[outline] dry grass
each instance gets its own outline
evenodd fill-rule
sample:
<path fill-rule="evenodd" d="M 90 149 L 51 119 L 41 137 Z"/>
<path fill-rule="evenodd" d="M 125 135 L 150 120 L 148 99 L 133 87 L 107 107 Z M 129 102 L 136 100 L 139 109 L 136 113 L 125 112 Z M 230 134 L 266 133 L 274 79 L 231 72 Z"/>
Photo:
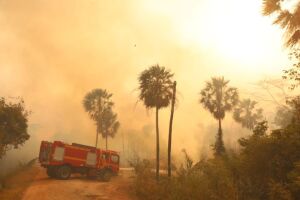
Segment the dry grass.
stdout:
<path fill-rule="evenodd" d="M 34 179 L 36 172 L 37 168 L 34 165 L 34 161 L 30 162 L 26 165 L 24 165 L 21 167 L 16 171 L 5 178 L 4 183 L 4 187 L 0 192 L 0 199 L 3 200 L 17 200 L 22 198 L 23 194 L 26 189 Z"/>

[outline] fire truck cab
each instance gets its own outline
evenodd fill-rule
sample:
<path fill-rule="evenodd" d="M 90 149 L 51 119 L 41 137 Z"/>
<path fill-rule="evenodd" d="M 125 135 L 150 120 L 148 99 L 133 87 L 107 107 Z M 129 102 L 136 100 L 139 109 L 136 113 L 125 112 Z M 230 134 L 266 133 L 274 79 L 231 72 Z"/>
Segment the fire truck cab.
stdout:
<path fill-rule="evenodd" d="M 60 141 L 56 141 L 52 142 L 42 141 L 40 146 L 39 159 L 41 166 L 47 169 L 47 173 L 49 177 L 53 178 L 64 179 L 68 179 L 72 173 L 78 173 L 87 175 L 87 177 L 96 177 L 104 181 L 109 181 L 112 176 L 118 174 L 119 170 L 119 154 L 115 151 L 98 149 L 94 147 L 74 143 L 70 144 L 72 145 L 64 143 Z"/>

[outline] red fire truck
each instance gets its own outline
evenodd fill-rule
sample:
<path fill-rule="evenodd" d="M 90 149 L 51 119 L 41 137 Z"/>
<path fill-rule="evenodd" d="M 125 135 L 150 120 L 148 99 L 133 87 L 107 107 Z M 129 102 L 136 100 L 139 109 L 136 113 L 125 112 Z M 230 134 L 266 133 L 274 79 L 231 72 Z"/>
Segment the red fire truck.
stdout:
<path fill-rule="evenodd" d="M 41 166 L 47 169 L 47 173 L 49 177 L 53 178 L 64 179 L 68 179 L 72 173 L 78 173 L 87 175 L 89 177 L 96 177 L 104 181 L 109 181 L 112 175 L 118 175 L 119 169 L 119 154 L 115 151 L 98 149 L 94 147 L 74 143 L 70 144 L 72 145 L 64 143 L 60 141 L 56 141 L 52 142 L 42 141 L 40 147 L 39 159 Z"/>

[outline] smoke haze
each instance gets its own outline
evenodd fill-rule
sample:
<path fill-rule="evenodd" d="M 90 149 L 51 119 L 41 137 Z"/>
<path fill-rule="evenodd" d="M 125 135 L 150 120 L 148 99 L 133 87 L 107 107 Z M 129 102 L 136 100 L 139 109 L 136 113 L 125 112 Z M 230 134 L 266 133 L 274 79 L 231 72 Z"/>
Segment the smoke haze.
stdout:
<path fill-rule="evenodd" d="M 0 0 L 0 96 L 9 97 L 23 96 L 28 109 L 32 111 L 29 130 L 31 138 L 22 149 L 8 153 L 23 159 L 37 157 L 40 140 L 59 140 L 94 145 L 95 135 L 95 126 L 83 109 L 82 100 L 86 93 L 95 88 L 104 88 L 112 93 L 121 126 L 120 130 L 115 139 L 109 139 L 109 146 L 119 151 L 123 151 L 123 137 L 127 149 L 134 148 L 148 156 L 147 152 L 154 152 L 149 156 L 154 156 L 155 139 L 154 118 L 152 111 L 146 111 L 141 101 L 137 103 L 138 91 L 137 78 L 141 71 L 150 66 L 157 63 L 171 70 L 178 83 L 179 101 L 175 112 L 174 127 L 174 154 L 178 155 L 183 147 L 196 158 L 209 150 L 214 139 L 218 124 L 198 103 L 199 93 L 204 84 L 210 77 L 223 75 L 230 80 L 231 85 L 242 89 L 264 77 L 268 71 L 272 75 L 280 74 L 283 67 L 286 63 L 286 59 L 282 54 L 280 35 L 277 29 L 272 29 L 269 21 L 265 23 L 266 28 L 258 31 L 271 34 L 278 39 L 278 44 L 273 43 L 271 55 L 277 58 L 259 61 L 252 58 L 242 61 L 235 58 L 225 58 L 217 48 L 206 40 L 214 25 L 209 8 L 213 12 L 216 6 L 216 16 L 218 16 L 217 1 L 179 1 L 165 1 L 119 0 L 108 1 L 96 0 L 63 0 Z M 230 113 L 224 124 L 224 143 L 235 145 L 236 139 L 248 133 L 231 120 Z M 162 149 L 166 148 L 169 115 L 170 109 L 162 109 L 160 117 L 161 136 L 162 140 L 161 145 Z M 202 27 L 199 32 L 200 41 L 207 41 L 202 44 L 187 32 L 183 32 L 188 21 L 190 27 Z M 228 129 L 236 129 L 236 133 L 226 134 Z M 146 145 L 132 146 L 142 140 Z M 257 44 L 267 46 L 273 39 L 264 44 Z M 211 26 L 205 26 L 211 20 Z M 140 136 L 146 134 L 145 140 Z M 238 1 L 231 0 L 231 4 Z M 102 140 L 100 146 L 105 144 Z"/>

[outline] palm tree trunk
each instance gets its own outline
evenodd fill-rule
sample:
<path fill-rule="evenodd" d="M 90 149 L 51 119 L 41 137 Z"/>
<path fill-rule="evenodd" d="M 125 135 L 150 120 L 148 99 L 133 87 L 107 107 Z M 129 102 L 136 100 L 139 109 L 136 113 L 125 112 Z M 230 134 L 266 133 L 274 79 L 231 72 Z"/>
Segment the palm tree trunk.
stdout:
<path fill-rule="evenodd" d="M 98 127 L 97 127 L 97 130 L 96 130 L 96 143 L 95 146 L 97 148 L 97 144 L 98 144 Z M 98 125 L 97 125 L 98 126 Z"/>
<path fill-rule="evenodd" d="M 159 165 L 160 160 L 159 157 L 160 153 L 159 142 L 159 126 L 158 122 L 159 122 L 158 116 L 159 118 L 158 111 L 159 113 L 159 109 L 160 108 L 156 107 L 156 180 L 159 181 L 159 167 L 160 163 Z"/>
<path fill-rule="evenodd" d="M 216 139 L 215 150 L 215 154 L 219 156 L 220 155 L 225 152 L 225 149 L 223 141 L 223 136 L 221 123 L 221 119 L 218 119 L 219 123 L 219 127 L 218 132 Z"/>
<path fill-rule="evenodd" d="M 106 151 L 108 148 L 108 136 L 106 134 Z"/>
<path fill-rule="evenodd" d="M 222 134 L 222 130 L 221 119 L 217 120 L 219 121 L 219 134 Z"/>
<path fill-rule="evenodd" d="M 97 149 L 98 141 L 98 136 L 101 131 L 100 127 L 102 126 L 101 123 L 100 118 L 100 114 L 102 110 L 102 104 L 101 99 L 99 96 L 98 103 L 98 111 L 97 124 L 97 128 L 96 141 L 96 145 L 95 145 Z"/>
<path fill-rule="evenodd" d="M 172 137 L 172 129 L 173 121 L 174 109 L 176 93 L 176 82 L 175 80 L 173 87 L 173 93 L 172 100 L 171 111 L 169 127 L 169 131 L 168 146 L 168 176 L 170 179 L 171 175 L 171 153 Z"/>

